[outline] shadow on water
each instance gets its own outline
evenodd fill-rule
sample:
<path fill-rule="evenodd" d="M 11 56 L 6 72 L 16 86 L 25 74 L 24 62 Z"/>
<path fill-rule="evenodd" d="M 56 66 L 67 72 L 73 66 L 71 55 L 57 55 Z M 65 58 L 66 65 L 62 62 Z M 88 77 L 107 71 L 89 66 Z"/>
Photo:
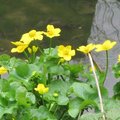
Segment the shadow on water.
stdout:
<path fill-rule="evenodd" d="M 79 46 L 79 45 L 86 44 L 87 40 L 89 36 L 91 25 L 95 9 L 96 0 L 18 0 L 13 0 L 11 3 L 11 0 L 0 0 L 0 50 L 0 54 L 5 52 L 6 53 L 10 53 L 7 51 L 10 51 L 11 47 L 10 41 L 12 41 L 19 40 L 22 34 L 32 29 L 43 30 L 47 29 L 45 28 L 47 24 L 52 24 L 56 26 L 54 27 L 60 27 L 62 30 L 61 35 L 62 36 L 58 38 L 54 38 L 56 39 L 53 46 L 62 44 L 66 45 L 70 44 L 71 45 L 75 48 Z M 43 46 L 48 47 L 48 43 L 44 41 L 42 43 Z"/>

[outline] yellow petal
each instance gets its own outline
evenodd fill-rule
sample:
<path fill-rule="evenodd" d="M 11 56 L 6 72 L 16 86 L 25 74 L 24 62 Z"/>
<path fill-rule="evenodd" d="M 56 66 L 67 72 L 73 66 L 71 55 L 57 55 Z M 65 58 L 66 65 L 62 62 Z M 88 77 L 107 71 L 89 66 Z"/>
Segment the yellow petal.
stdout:
<path fill-rule="evenodd" d="M 64 55 L 63 57 L 66 61 L 70 61 L 71 60 L 71 56 L 67 55 Z"/>
<path fill-rule="evenodd" d="M 54 26 L 52 25 L 47 25 L 47 31 L 50 31 L 54 29 Z"/>
<path fill-rule="evenodd" d="M 77 50 L 82 52 L 86 54 L 92 51 L 95 47 L 95 45 L 91 43 L 91 44 L 86 45 L 88 46 L 80 46 Z"/>
<path fill-rule="evenodd" d="M 12 53 L 17 52 L 17 48 L 12 48 L 11 51 Z"/>
<path fill-rule="evenodd" d="M 44 32 L 37 32 L 35 38 L 35 39 L 39 40 L 43 40 L 43 36 L 42 33 Z"/>
<path fill-rule="evenodd" d="M 71 50 L 70 55 L 73 56 L 75 55 L 75 50 Z"/>
<path fill-rule="evenodd" d="M 29 31 L 28 35 L 29 33 L 29 37 L 33 38 L 34 37 L 35 37 L 37 31 L 36 30 L 33 30 Z"/>

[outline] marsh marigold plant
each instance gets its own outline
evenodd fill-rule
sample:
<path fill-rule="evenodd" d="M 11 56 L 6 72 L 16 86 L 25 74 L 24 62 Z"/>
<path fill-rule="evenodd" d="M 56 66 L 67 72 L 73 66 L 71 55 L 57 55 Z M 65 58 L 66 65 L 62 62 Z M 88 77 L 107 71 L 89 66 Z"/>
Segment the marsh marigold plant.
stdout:
<path fill-rule="evenodd" d="M 53 37 L 60 37 L 61 29 L 54 26 L 55 25 L 48 24 L 45 31 L 33 29 L 29 31 L 22 35 L 19 41 L 11 42 L 15 47 L 10 51 L 13 53 L 15 52 L 23 54 L 21 58 L 13 57 L 5 54 L 0 55 L 0 116 L 0 120 L 87 120 L 92 119 L 100 120 L 98 119 L 104 120 L 107 118 L 112 120 L 116 120 L 120 118 L 120 88 L 120 81 L 114 87 L 114 92 L 112 97 L 109 97 L 108 92 L 104 85 L 104 80 L 106 80 L 107 70 L 108 69 L 100 71 L 99 72 L 97 64 L 94 64 L 91 54 L 95 47 L 97 51 L 101 51 L 105 50 L 108 57 L 108 50 L 115 46 L 116 42 L 112 42 L 108 40 L 101 44 L 96 45 L 92 43 L 85 46 L 79 46 L 78 51 L 88 55 L 87 56 L 91 61 L 84 64 L 83 58 L 78 62 L 73 60 L 73 62 L 69 62 L 76 54 L 76 52 L 71 45 L 59 45 L 53 48 L 52 41 Z M 118 79 L 120 76 L 120 68 L 119 57 L 117 64 L 114 68 L 115 75 Z M 47 39 L 48 43 L 48 37 L 50 42 L 48 47 L 44 48 L 41 43 Z M 88 114 L 84 114 L 89 108 L 95 112 Z M 3 77 L 6 72 L 8 76 Z M 90 71 L 90 66 L 92 67 Z M 24 54 L 25 58 L 23 58 Z"/>

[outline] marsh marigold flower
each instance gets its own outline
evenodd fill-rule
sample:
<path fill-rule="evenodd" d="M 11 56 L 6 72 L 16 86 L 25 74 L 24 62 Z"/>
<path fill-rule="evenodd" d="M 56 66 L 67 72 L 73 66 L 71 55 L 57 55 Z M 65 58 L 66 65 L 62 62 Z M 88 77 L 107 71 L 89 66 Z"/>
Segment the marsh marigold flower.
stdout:
<path fill-rule="evenodd" d="M 34 46 L 33 45 L 31 49 L 29 46 L 28 51 L 31 55 L 31 53 L 36 53 L 38 49 L 38 47 Z"/>
<path fill-rule="evenodd" d="M 33 89 L 38 92 L 40 93 L 38 94 L 44 94 L 48 92 L 49 90 L 49 88 L 44 86 L 44 84 L 39 84 L 36 86 L 38 87 Z"/>
<path fill-rule="evenodd" d="M 59 46 L 58 47 L 58 56 L 63 58 L 63 59 L 67 61 L 71 60 L 71 57 L 75 55 L 75 50 L 71 50 L 71 46 L 69 45 L 65 47 L 66 46 L 61 45 Z"/>
<path fill-rule="evenodd" d="M 91 43 L 92 44 L 89 44 L 85 46 L 80 46 L 77 50 L 84 53 L 85 54 L 87 54 L 92 51 L 95 47 L 95 45 Z"/>
<path fill-rule="evenodd" d="M 7 69 L 3 67 L 0 67 L 0 75 L 7 73 Z"/>
<path fill-rule="evenodd" d="M 116 42 L 111 42 L 110 40 L 106 40 L 103 44 L 100 44 L 96 45 L 96 51 L 95 49 L 96 52 L 105 51 L 112 49 L 116 44 Z"/>
<path fill-rule="evenodd" d="M 23 34 L 20 41 L 21 41 L 27 44 L 30 44 L 31 41 L 36 40 L 43 40 L 43 34 L 42 36 L 43 32 L 41 31 L 32 30 L 27 33 Z"/>
<path fill-rule="evenodd" d="M 14 53 L 15 52 L 22 53 L 28 46 L 28 44 L 26 44 L 20 41 L 16 41 L 18 42 L 10 42 L 16 46 L 16 48 L 12 48 L 11 52 Z"/>
<path fill-rule="evenodd" d="M 59 28 L 54 28 L 54 26 L 52 25 L 47 25 L 47 32 L 44 32 L 44 33 L 47 37 L 51 38 L 55 37 L 60 36 L 61 29 Z"/>

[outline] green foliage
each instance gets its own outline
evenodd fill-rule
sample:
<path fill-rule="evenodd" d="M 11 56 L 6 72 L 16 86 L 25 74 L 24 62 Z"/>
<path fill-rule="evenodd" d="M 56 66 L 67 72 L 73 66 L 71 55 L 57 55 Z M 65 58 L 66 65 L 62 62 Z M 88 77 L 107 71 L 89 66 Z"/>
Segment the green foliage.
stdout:
<path fill-rule="evenodd" d="M 106 120 L 119 120 L 120 118 L 120 114 L 119 113 L 120 109 L 118 108 L 119 109 L 114 108 L 114 109 L 111 108 L 110 110 L 106 112 L 105 117 L 106 115 Z M 84 114 L 79 120 L 102 120 L 102 114 L 100 113 L 86 113 L 88 114 Z"/>
<path fill-rule="evenodd" d="M 116 78 L 119 78 L 120 76 L 120 63 L 118 63 L 114 65 L 113 68 L 114 74 Z"/>
<path fill-rule="evenodd" d="M 81 107 L 81 103 L 84 101 L 79 98 L 75 98 L 71 100 L 70 100 L 69 104 L 69 108 L 68 112 L 71 117 L 76 118 L 81 111 L 83 109 L 79 108 Z"/>

